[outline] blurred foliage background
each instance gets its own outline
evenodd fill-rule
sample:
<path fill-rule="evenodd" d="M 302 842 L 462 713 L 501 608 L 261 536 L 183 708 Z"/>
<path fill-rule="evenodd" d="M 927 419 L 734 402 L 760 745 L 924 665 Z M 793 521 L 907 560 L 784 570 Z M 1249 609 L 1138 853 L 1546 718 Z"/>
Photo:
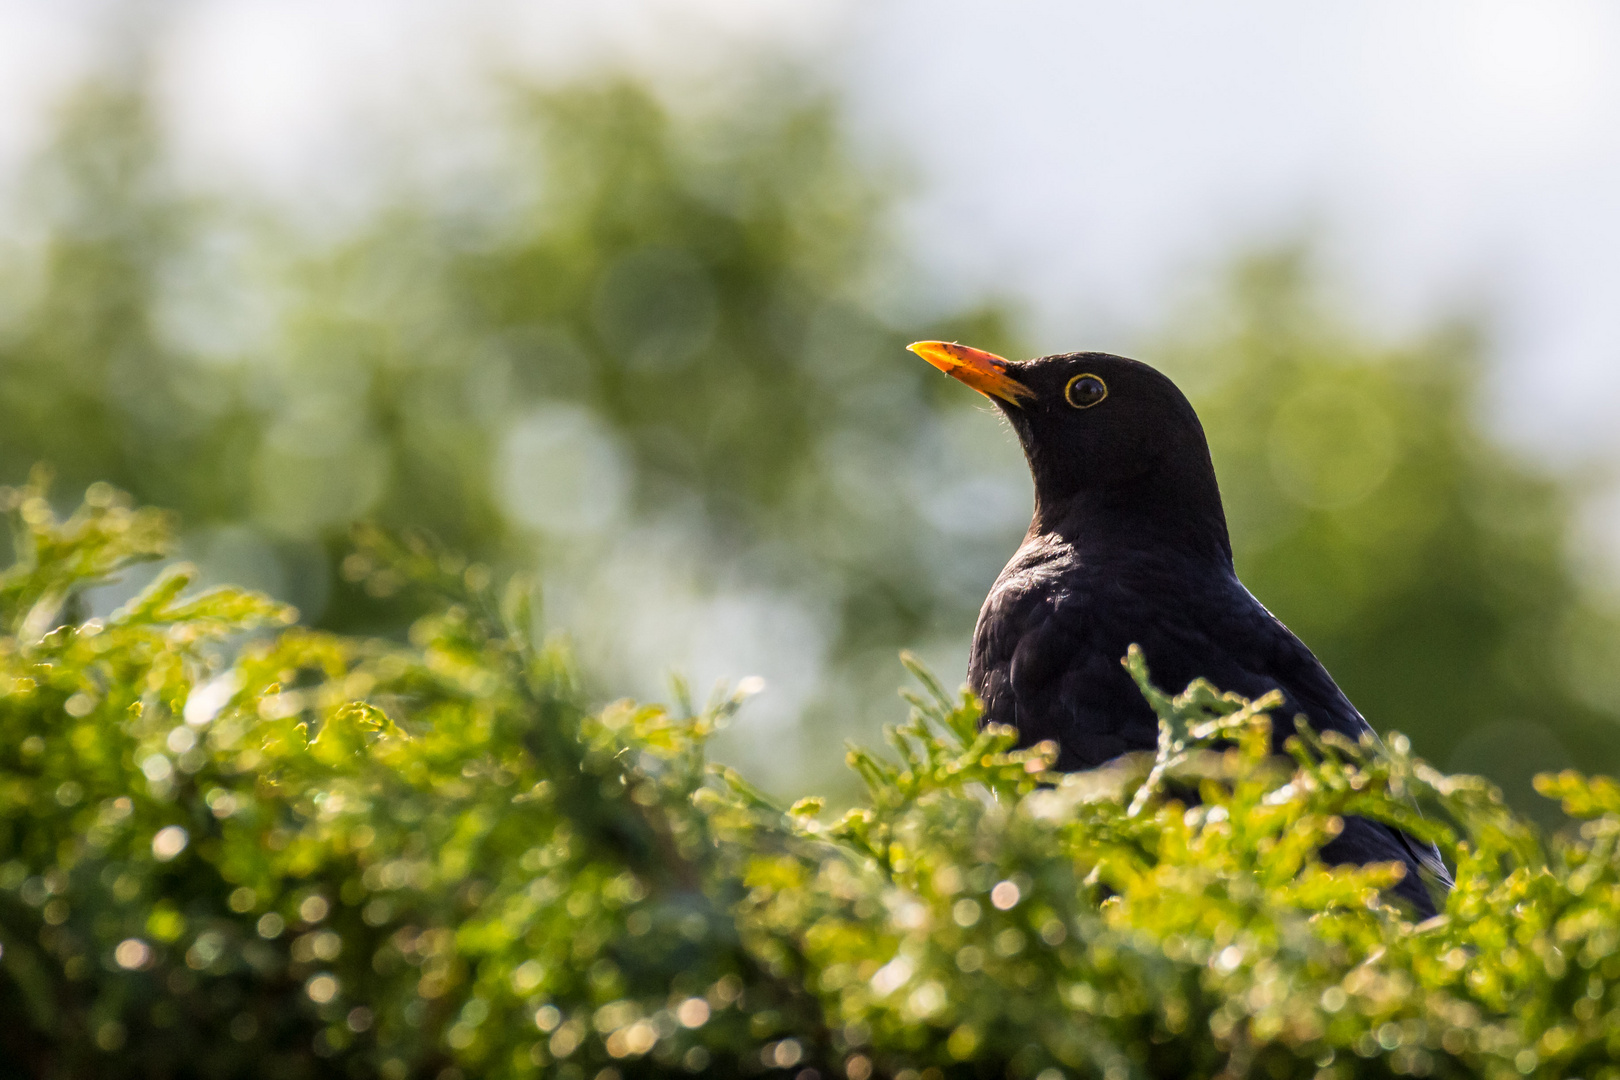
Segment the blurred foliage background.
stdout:
<path fill-rule="evenodd" d="M 760 674 L 769 686 L 713 750 L 783 795 L 847 784 L 841 744 L 891 716 L 901 646 L 959 677 L 978 604 L 1027 524 L 1029 484 L 1013 438 L 974 396 L 902 352 L 907 340 L 942 337 L 1022 356 L 1014 303 L 941 306 L 898 239 L 894 174 L 853 151 L 835 99 L 802 73 L 783 74 L 764 60 L 742 90 L 676 109 L 655 86 L 613 74 L 568 86 L 503 82 L 499 148 L 486 172 L 448 198 L 406 187 L 345 234 L 315 236 L 247 199 L 181 189 L 140 65 L 85 86 L 62 105 L 55 140 L 25 183 L 0 291 L 0 481 L 16 483 L 40 460 L 56 468 L 64 498 L 101 479 L 182 514 L 185 552 L 209 581 L 237 581 L 295 604 L 308 625 L 398 634 L 417 613 L 347 542 L 357 520 L 420 529 L 496 569 L 537 572 L 537 622 L 575 637 L 592 694 L 662 696 L 670 669 L 697 683 Z M 1170 371 L 1192 395 L 1210 435 L 1246 583 L 1315 649 L 1378 730 L 1401 729 L 1439 765 L 1489 774 L 1530 807 L 1530 774 L 1575 763 L 1598 772 L 1620 768 L 1614 605 L 1570 557 L 1585 480 L 1545 473 L 1497 443 L 1483 420 L 1480 333 L 1463 323 L 1395 344 L 1369 338 L 1323 304 L 1307 246 L 1238 258 L 1212 302 L 1175 313 L 1137 355 Z M 110 611 L 143 581 L 101 589 L 92 605 Z"/>

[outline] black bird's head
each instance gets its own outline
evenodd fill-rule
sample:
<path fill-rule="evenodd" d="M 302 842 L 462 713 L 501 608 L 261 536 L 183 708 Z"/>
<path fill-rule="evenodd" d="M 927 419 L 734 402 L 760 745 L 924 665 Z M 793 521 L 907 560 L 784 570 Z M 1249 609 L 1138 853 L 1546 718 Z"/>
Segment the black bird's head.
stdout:
<path fill-rule="evenodd" d="M 1006 417 L 1021 441 L 1035 485 L 1035 512 L 1031 535 L 1056 534 L 1091 551 L 1165 549 L 1231 563 L 1231 551 L 1219 492 L 1203 429 L 1190 403 L 1170 379 L 1145 363 L 1109 354 L 1079 352 L 1014 363 L 982 351 L 944 342 L 919 342 L 908 347 L 930 363 L 987 396 Z"/>

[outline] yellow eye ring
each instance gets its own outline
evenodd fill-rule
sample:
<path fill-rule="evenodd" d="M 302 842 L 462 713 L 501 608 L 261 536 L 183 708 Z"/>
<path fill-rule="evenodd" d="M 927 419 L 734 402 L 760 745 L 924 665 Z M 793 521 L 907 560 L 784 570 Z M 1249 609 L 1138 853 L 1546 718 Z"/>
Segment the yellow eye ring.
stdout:
<path fill-rule="evenodd" d="M 1080 409 L 1091 408 L 1106 398 L 1108 391 L 1106 384 L 1100 377 L 1089 373 L 1082 373 L 1071 379 L 1065 387 L 1065 398 L 1071 406 Z"/>

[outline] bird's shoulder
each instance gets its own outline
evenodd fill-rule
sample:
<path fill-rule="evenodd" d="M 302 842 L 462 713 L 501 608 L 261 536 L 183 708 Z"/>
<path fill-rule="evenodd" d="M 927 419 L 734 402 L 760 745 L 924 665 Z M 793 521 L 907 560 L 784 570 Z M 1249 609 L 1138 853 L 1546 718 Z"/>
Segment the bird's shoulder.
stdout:
<path fill-rule="evenodd" d="M 1073 547 L 1057 537 L 1033 537 L 1022 545 L 1000 574 L 985 600 L 978 619 L 970 662 L 970 682 L 998 671 L 1005 673 L 1018 659 L 1024 678 L 1038 674 L 1028 667 L 1037 653 L 1077 660 L 1102 624 L 1094 617 L 1100 607 L 1090 569 Z"/>
<path fill-rule="evenodd" d="M 1157 722 L 1119 663 L 1136 637 L 1143 608 L 1137 582 L 1109 571 L 1057 536 L 1039 536 L 1028 539 L 998 577 L 981 611 L 970 658 L 969 682 L 984 702 L 986 719 L 1016 727 L 1024 744 L 1052 738 L 1062 747 L 1061 768 L 1093 766 L 1127 751 L 1153 746 Z"/>
<path fill-rule="evenodd" d="M 1357 737 L 1369 727 L 1310 650 L 1247 590 L 1229 569 L 1190 566 L 1176 559 L 1089 560 L 1059 538 L 1033 538 L 1013 557 L 987 597 L 976 631 L 969 675 L 992 719 L 1013 724 L 1032 738 L 1084 734 L 1085 758 L 1151 745 L 1155 727 L 1119 662 L 1132 643 L 1141 646 L 1157 684 L 1176 691 L 1198 676 L 1250 698 L 1280 688 L 1288 700 L 1279 718 L 1280 736 L 1292 731 L 1291 716 L 1302 712 L 1313 725 Z"/>
<path fill-rule="evenodd" d="M 1202 586 L 1189 590 L 1186 603 L 1175 610 L 1163 611 L 1154 621 L 1163 639 L 1143 646 L 1152 667 L 1154 644 L 1159 648 L 1165 688 L 1177 689 L 1201 675 L 1219 688 L 1255 698 L 1273 690 L 1282 690 L 1286 702 L 1276 713 L 1279 740 L 1293 731 L 1293 716 L 1302 714 L 1317 730 L 1335 730 L 1356 739 L 1372 729 L 1312 651 L 1243 585 L 1234 573 L 1210 577 Z"/>

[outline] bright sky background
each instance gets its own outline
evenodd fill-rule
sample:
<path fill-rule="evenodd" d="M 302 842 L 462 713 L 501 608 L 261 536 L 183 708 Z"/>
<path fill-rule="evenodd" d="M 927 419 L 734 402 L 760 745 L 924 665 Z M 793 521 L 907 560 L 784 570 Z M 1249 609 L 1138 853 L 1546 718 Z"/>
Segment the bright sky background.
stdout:
<path fill-rule="evenodd" d="M 1005 284 L 1035 302 L 1045 346 L 1075 348 L 1091 326 L 1107 344 L 1130 344 L 1133 327 L 1151 324 L 1173 296 L 1236 246 L 1316 228 L 1356 314 L 1394 330 L 1464 307 L 1489 315 L 1515 400 L 1503 419 L 1544 445 L 1620 448 L 1612 416 L 1620 399 L 1620 8 L 1601 3 L 1401 0 L 1347 3 L 948 3 L 903 0 L 875 5 L 857 22 L 849 77 L 864 117 L 916 153 L 932 186 L 917 214 L 921 234 L 965 280 Z"/>
<path fill-rule="evenodd" d="M 187 167 L 200 184 L 247 187 L 338 215 L 361 206 L 382 179 L 366 165 L 424 121 L 446 133 L 443 157 L 451 171 L 478 157 L 462 74 L 488 57 L 562 74 L 612 56 L 690 76 L 755 43 L 782 44 L 833 65 L 874 152 L 912 165 L 920 190 L 907 218 L 917 247 L 955 288 L 1007 292 L 1028 302 L 1040 347 L 1128 349 L 1236 246 L 1315 231 L 1354 314 L 1393 333 L 1461 308 L 1488 313 L 1505 372 L 1503 426 L 1553 453 L 1620 452 L 1620 194 L 1620 9 L 1599 2 L 1430 0 L 1302 4 L 1280 1 L 1095 3 L 1019 0 L 988 4 L 925 0 L 622 0 L 543 5 L 513 0 L 147 0 L 0 0 L 0 186 L 45 133 L 48 103 L 105 50 L 106 29 L 138 12 L 159 23 L 161 73 Z"/>

